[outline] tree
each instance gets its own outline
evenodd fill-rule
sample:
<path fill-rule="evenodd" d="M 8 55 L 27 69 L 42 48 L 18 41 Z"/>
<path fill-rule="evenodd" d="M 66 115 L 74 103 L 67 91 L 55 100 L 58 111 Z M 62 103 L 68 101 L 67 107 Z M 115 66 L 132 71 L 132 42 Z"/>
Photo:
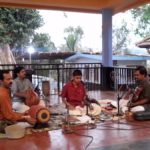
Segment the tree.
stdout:
<path fill-rule="evenodd" d="M 142 6 L 131 10 L 131 13 L 133 17 L 135 20 L 136 22 L 137 20 L 137 26 L 135 30 L 135 34 L 137 34 L 143 38 L 143 37 L 147 37 L 150 36 L 150 4 L 148 4 L 143 6 Z"/>
<path fill-rule="evenodd" d="M 121 26 L 119 27 L 115 27 L 114 26 L 112 35 L 113 39 L 113 44 L 112 48 L 113 50 L 113 54 L 120 54 L 122 50 L 125 50 L 127 46 L 128 40 L 129 29 L 127 29 L 127 23 L 124 21 L 123 21 Z"/>
<path fill-rule="evenodd" d="M 19 50 L 29 44 L 31 38 L 34 34 L 35 30 L 43 25 L 43 20 L 39 14 L 40 13 L 36 10 L 30 9 L 24 9 L 6 8 L 0 8 L 0 41 L 1 45 L 8 44 L 10 45 L 11 49 Z"/>
<path fill-rule="evenodd" d="M 56 50 L 55 44 L 51 41 L 51 37 L 47 34 L 43 33 L 37 34 L 39 33 L 36 33 L 33 38 L 32 43 L 32 44 L 37 51 L 43 51 L 48 52 L 49 51 Z"/>
<path fill-rule="evenodd" d="M 74 52 L 78 46 L 80 41 L 81 40 L 84 33 L 81 27 L 79 26 L 76 28 L 70 26 L 70 27 L 67 28 L 63 31 L 67 34 L 65 38 L 64 38 L 66 42 L 66 44 L 69 49 L 70 50 Z"/>

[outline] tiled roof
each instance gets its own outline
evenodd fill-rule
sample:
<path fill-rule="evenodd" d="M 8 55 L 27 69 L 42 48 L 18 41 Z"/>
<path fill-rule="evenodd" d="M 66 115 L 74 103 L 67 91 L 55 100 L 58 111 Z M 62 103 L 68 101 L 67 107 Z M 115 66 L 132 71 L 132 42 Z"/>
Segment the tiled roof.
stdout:
<path fill-rule="evenodd" d="M 136 43 L 136 47 L 137 46 L 141 48 L 150 48 L 150 37 L 148 37 L 144 39 L 143 40 Z"/>
<path fill-rule="evenodd" d="M 69 57 L 65 59 L 66 61 L 71 62 L 69 61 L 74 61 L 80 58 L 81 60 L 81 58 L 84 59 L 89 59 L 98 61 L 102 61 L 102 56 L 100 55 L 84 54 L 80 53 L 76 53 L 76 54 Z M 114 57 L 113 55 L 113 60 L 124 60 L 122 61 L 127 60 L 125 61 L 130 60 L 150 60 L 150 56 L 134 56 L 130 55 L 132 56 L 128 55 L 120 56 L 115 55 Z"/>

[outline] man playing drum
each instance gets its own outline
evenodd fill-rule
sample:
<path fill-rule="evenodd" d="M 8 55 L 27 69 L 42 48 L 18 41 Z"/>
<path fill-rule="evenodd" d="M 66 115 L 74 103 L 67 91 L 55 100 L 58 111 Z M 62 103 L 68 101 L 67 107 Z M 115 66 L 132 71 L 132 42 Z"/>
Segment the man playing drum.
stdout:
<path fill-rule="evenodd" d="M 26 112 L 21 113 L 13 112 L 12 110 L 10 94 L 10 87 L 12 83 L 12 77 L 11 73 L 7 70 L 0 70 L 0 132 L 4 132 L 4 128 L 8 125 L 13 124 L 13 123 L 22 121 L 23 122 L 27 122 L 31 124 L 35 124 L 36 120 L 32 118 L 28 115 L 27 116 Z"/>
<path fill-rule="evenodd" d="M 36 104 L 43 106 L 45 106 L 44 100 L 39 100 L 39 99 L 38 95 L 34 92 L 32 84 L 29 79 L 26 78 L 26 71 L 24 67 L 16 67 L 14 71 L 14 73 L 15 73 L 17 77 L 14 80 L 12 84 L 13 103 L 13 109 L 17 111 L 18 112 L 23 112 L 29 110 L 30 106 L 31 106 L 30 101 L 32 101 L 33 105 L 38 105 Z"/>

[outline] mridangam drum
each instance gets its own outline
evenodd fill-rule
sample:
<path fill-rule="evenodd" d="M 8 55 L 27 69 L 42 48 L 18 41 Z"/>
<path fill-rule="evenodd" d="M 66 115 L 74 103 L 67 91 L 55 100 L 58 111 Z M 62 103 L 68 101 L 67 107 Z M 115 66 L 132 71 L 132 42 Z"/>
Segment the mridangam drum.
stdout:
<path fill-rule="evenodd" d="M 50 114 L 49 110 L 45 107 L 37 105 L 33 105 L 35 106 L 31 106 L 29 110 L 29 114 L 31 117 L 36 119 L 38 123 L 47 123 L 50 119 Z"/>

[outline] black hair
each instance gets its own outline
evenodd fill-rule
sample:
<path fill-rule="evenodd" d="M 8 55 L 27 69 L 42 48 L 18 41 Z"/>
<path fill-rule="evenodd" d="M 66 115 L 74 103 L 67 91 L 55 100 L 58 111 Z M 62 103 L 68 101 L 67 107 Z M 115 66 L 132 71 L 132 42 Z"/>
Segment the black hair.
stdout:
<path fill-rule="evenodd" d="M 4 74 L 7 74 L 11 71 L 9 70 L 0 70 L 0 80 L 4 80 Z"/>
<path fill-rule="evenodd" d="M 135 71 L 139 71 L 142 76 L 143 74 L 146 78 L 147 74 L 147 71 L 145 67 L 143 66 L 137 66 L 137 69 L 136 67 Z"/>
<path fill-rule="evenodd" d="M 25 68 L 21 66 L 18 66 L 14 68 L 13 74 L 13 78 L 16 78 L 18 73 L 20 73 L 21 70 L 25 69 Z"/>
<path fill-rule="evenodd" d="M 73 72 L 73 76 L 82 76 L 82 72 L 81 71 L 77 69 L 78 70 L 74 70 Z"/>
<path fill-rule="evenodd" d="M 19 66 L 15 68 L 14 71 L 17 75 L 18 72 L 19 74 L 21 70 L 26 69 L 24 67 L 20 66 Z"/>

